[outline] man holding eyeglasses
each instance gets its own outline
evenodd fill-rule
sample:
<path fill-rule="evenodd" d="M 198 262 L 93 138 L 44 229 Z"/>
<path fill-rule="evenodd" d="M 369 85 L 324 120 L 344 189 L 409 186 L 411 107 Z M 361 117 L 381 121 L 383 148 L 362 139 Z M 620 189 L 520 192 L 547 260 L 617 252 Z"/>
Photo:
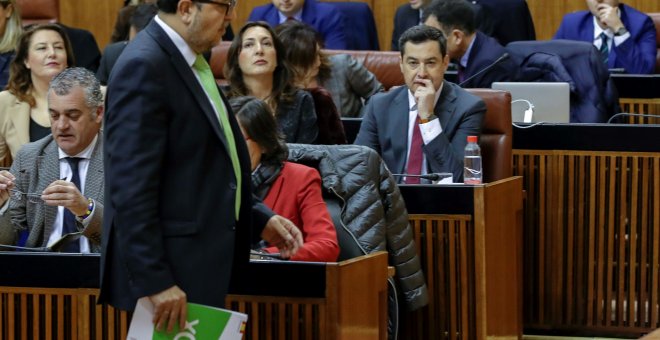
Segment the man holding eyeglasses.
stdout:
<path fill-rule="evenodd" d="M 148 297 L 154 305 L 154 322 L 157 328 L 171 331 L 175 323 L 184 328 L 188 302 L 223 307 L 232 268 L 248 264 L 250 243 L 261 237 L 278 246 L 285 257 L 294 254 L 302 242 L 301 233 L 293 223 L 273 213 L 262 204 L 253 201 L 250 192 L 250 163 L 246 145 L 229 106 L 217 87 L 210 68 L 202 54 L 218 43 L 234 15 L 235 0 L 158 0 L 159 12 L 152 22 L 134 38 L 118 59 L 108 81 L 105 150 L 106 199 L 101 270 L 101 291 L 99 299 L 121 309 L 134 309 L 137 298 Z"/>
<path fill-rule="evenodd" d="M 100 252 L 104 194 L 102 137 L 100 132 L 104 109 L 100 84 L 92 72 L 82 68 L 67 68 L 51 81 L 47 99 L 52 134 L 37 141 L 24 145 L 19 151 L 9 171 L 0 171 L 0 244 L 15 244 L 19 231 L 26 231 L 28 235 L 25 246 L 57 248 L 53 244 L 62 245 L 56 251 L 80 253 Z M 67 242 L 57 242 L 68 234 Z"/>

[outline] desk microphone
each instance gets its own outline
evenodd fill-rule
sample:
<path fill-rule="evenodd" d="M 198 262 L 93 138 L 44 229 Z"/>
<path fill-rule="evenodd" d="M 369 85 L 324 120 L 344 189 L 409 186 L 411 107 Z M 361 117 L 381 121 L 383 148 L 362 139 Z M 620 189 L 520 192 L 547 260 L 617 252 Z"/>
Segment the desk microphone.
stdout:
<path fill-rule="evenodd" d="M 431 173 L 429 174 L 420 175 L 408 174 L 392 174 L 392 176 L 399 177 L 415 177 L 423 179 L 425 179 L 433 181 L 437 181 L 443 178 L 440 173 Z"/>
<path fill-rule="evenodd" d="M 17 250 L 35 252 L 49 252 L 52 250 L 48 247 L 27 247 L 8 245 L 0 244 L 0 251 L 5 250 Z"/>
<path fill-rule="evenodd" d="M 493 67 L 506 60 L 510 57 L 508 53 L 504 52 L 506 53 L 503 54 L 496 60 L 487 66 L 458 84 L 458 86 L 462 87 L 468 82 L 472 80 L 476 77 L 480 75 L 493 68 Z"/>
<path fill-rule="evenodd" d="M 607 122 L 607 124 L 612 123 L 613 119 L 620 117 L 642 117 L 660 119 L 660 115 L 647 114 L 627 113 L 617 113 L 609 118 Z"/>

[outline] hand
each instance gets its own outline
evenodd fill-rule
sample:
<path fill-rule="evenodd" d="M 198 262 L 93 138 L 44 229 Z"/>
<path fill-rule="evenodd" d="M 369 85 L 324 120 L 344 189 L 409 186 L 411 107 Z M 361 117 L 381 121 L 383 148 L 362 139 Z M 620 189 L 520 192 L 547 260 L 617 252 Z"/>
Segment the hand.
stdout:
<path fill-rule="evenodd" d="M 0 173 L 0 206 L 4 205 L 4 204 L 9 198 L 11 194 L 11 189 L 13 189 L 15 184 L 15 178 L 9 171 L 3 170 Z"/>
<path fill-rule="evenodd" d="M 289 220 L 279 215 L 275 215 L 269 219 L 261 235 L 261 238 L 270 244 L 275 246 L 279 249 L 281 258 L 289 258 L 295 254 L 303 243 L 302 234 L 298 228 Z"/>
<path fill-rule="evenodd" d="M 624 26 L 618 14 L 618 7 L 613 7 L 608 4 L 602 3 L 597 5 L 596 10 L 597 8 L 598 18 L 601 23 L 606 28 L 610 28 L 614 33 L 619 29 Z"/>
<path fill-rule="evenodd" d="M 417 104 L 418 115 L 420 119 L 428 119 L 432 115 L 434 111 L 435 101 L 435 97 L 436 91 L 431 80 L 429 79 L 421 79 L 419 78 L 415 80 L 415 83 L 419 85 L 413 94 Z"/>
<path fill-rule="evenodd" d="M 56 180 L 43 190 L 41 198 L 44 200 L 44 203 L 50 206 L 62 206 L 68 209 L 76 216 L 82 216 L 87 212 L 88 200 L 83 196 L 74 183 L 63 180 Z"/>
<path fill-rule="evenodd" d="M 152 321 L 155 324 L 158 331 L 162 331 L 163 326 L 167 326 L 167 332 L 171 333 L 178 319 L 179 325 L 179 329 L 184 329 L 185 327 L 187 316 L 187 295 L 177 286 L 175 285 L 167 289 L 149 297 L 154 306 L 154 317 Z"/>

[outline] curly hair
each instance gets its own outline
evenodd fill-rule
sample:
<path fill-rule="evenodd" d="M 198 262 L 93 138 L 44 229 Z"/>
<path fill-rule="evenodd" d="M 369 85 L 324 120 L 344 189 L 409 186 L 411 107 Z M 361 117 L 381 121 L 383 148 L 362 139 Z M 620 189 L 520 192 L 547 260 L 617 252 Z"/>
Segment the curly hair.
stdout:
<path fill-rule="evenodd" d="M 318 56 L 321 60 L 317 77 L 320 82 L 328 80 L 331 75 L 331 66 L 328 55 L 318 49 L 323 48 L 323 40 L 320 34 L 312 27 L 299 21 L 291 20 L 278 25 L 275 29 L 279 39 L 286 48 L 284 57 L 291 67 L 296 79 L 301 79 L 305 77 L 307 73 L 314 65 Z"/>
<path fill-rule="evenodd" d="M 63 40 L 67 58 L 67 67 L 74 66 L 74 58 L 70 41 L 66 33 L 62 27 L 56 24 L 36 24 L 27 27 L 21 36 L 19 42 L 15 57 L 12 60 L 10 66 L 10 74 L 8 84 L 6 89 L 20 101 L 28 103 L 32 107 L 36 106 L 36 101 L 30 92 L 32 85 L 31 70 L 26 67 L 25 62 L 28 58 L 30 45 L 32 38 L 36 32 L 44 30 L 50 30 L 59 34 Z"/>
<path fill-rule="evenodd" d="M 261 27 L 267 30 L 270 34 L 276 51 L 277 65 L 273 74 L 273 86 L 271 94 L 265 101 L 273 108 L 280 102 L 289 103 L 294 101 L 296 88 L 292 85 L 292 74 L 289 66 L 284 57 L 285 53 L 284 46 L 267 22 L 259 21 L 246 23 L 234 38 L 228 51 L 227 58 L 223 71 L 225 78 L 229 80 L 229 88 L 228 97 L 248 96 L 250 92 L 244 81 L 242 71 L 239 65 L 239 58 L 242 48 L 243 36 L 247 30 L 253 27 Z"/>

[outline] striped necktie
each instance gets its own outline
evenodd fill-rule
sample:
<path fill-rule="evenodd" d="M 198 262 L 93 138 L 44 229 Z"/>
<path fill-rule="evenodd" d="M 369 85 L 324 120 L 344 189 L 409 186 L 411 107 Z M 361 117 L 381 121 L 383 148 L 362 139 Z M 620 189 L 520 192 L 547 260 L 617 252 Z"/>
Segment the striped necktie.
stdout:
<path fill-rule="evenodd" d="M 608 64 L 609 54 L 608 41 L 608 37 L 603 31 L 600 35 L 601 43 L 599 50 L 601 57 L 601 59 L 604 63 L 606 65 Z"/>
<path fill-rule="evenodd" d="M 236 220 L 239 216 L 241 197 L 241 176 L 240 163 L 238 158 L 236 146 L 233 133 L 230 126 L 225 106 L 223 105 L 221 97 L 210 67 L 202 55 L 198 55 L 193 66 L 198 73 L 204 90 L 211 99 L 218 113 L 221 129 L 223 130 L 228 147 L 236 180 L 235 210 Z"/>

